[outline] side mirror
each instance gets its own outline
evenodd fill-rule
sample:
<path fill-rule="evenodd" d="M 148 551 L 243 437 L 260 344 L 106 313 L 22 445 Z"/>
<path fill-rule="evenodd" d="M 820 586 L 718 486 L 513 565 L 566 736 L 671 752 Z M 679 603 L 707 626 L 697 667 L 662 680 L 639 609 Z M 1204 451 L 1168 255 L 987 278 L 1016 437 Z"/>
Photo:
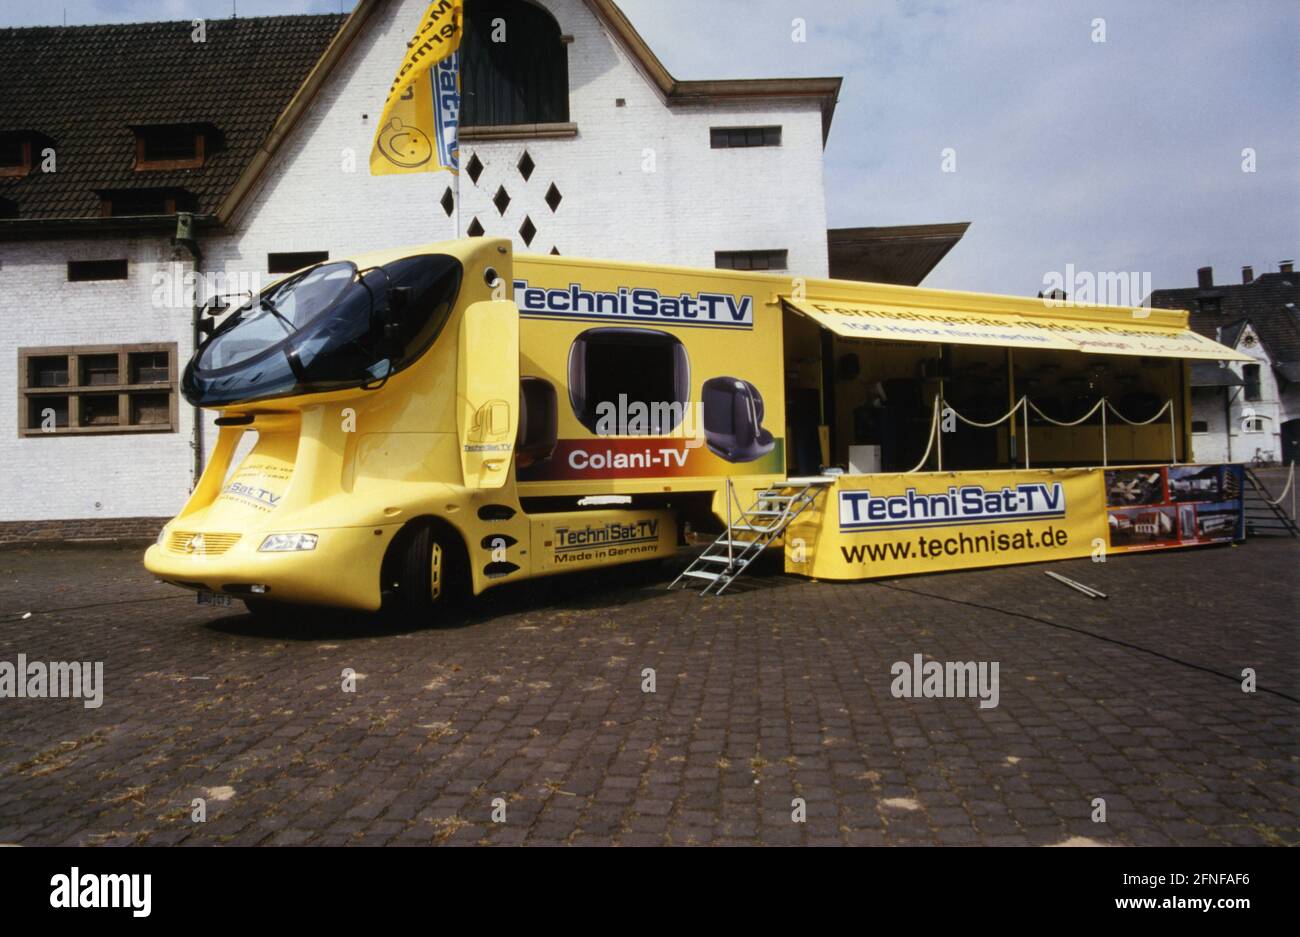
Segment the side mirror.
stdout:
<path fill-rule="evenodd" d="M 196 326 L 198 334 L 205 338 L 211 336 L 216 328 L 215 319 L 225 313 L 229 309 L 224 297 L 219 295 L 213 295 L 206 300 L 200 308 L 198 320 Z"/>
<path fill-rule="evenodd" d="M 404 314 L 411 304 L 412 287 L 394 287 L 389 290 L 388 299 L 388 305 L 390 313 L 394 317 Z"/>
<path fill-rule="evenodd" d="M 223 314 L 227 311 L 228 307 L 224 296 L 217 295 L 213 295 L 204 303 L 201 309 L 201 315 L 208 317 L 215 318 Z"/>

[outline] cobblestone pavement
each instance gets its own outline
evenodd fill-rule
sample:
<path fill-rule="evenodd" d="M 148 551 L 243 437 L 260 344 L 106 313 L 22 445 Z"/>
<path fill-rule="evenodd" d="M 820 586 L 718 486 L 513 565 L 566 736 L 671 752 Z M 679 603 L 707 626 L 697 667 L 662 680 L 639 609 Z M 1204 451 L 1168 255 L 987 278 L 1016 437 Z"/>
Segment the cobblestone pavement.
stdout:
<path fill-rule="evenodd" d="M 1300 840 L 1296 775 L 1300 688 L 1296 569 L 1300 544 L 1262 539 L 1238 546 L 849 584 L 817 584 L 768 571 L 750 590 L 712 600 L 665 590 L 665 570 L 657 565 L 547 581 L 486 596 L 447 627 L 399 631 L 356 617 L 310 616 L 264 625 L 241 613 L 197 608 L 191 595 L 156 583 L 141 569 L 139 549 L 106 548 L 0 552 L 0 659 L 104 661 L 103 707 L 89 710 L 75 700 L 0 699 L 0 843 L 537 844 L 1058 844 L 1293 844 Z M 1000 705 L 983 710 L 976 699 L 898 699 L 891 694 L 891 665 L 918 654 L 941 661 L 999 661 Z M 1109 593 L 1107 601 L 1088 599 L 1042 575 L 1054 568 Z M 1243 693 L 1241 671 L 1256 669 L 1259 692 Z M 344 667 L 357 671 L 356 693 L 341 691 Z M 190 819 L 195 797 L 206 801 L 206 823 Z M 642 692 L 644 668 L 655 670 L 656 693 Z M 1106 822 L 1092 822 L 1095 798 L 1105 799 Z M 806 803 L 806 822 L 791 821 L 796 797 Z M 505 823 L 493 823 L 493 799 L 505 802 Z"/>

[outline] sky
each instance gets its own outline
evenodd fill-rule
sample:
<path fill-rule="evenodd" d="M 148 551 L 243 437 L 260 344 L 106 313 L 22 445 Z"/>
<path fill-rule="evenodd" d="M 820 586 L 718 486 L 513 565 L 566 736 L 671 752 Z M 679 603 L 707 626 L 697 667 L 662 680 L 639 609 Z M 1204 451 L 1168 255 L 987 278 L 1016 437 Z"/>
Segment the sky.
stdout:
<path fill-rule="evenodd" d="M 1197 267 L 1214 266 L 1216 282 L 1239 282 L 1241 265 L 1264 274 L 1300 251 L 1300 0 L 893 0 L 619 0 L 621 8 L 678 79 L 843 75 L 844 83 L 825 154 L 828 223 L 834 228 L 971 221 L 969 233 L 925 281 L 935 287 L 1031 295 L 1072 270 L 1076 287 L 1089 275 L 1136 274 L 1156 289 L 1194 285 Z M 58 24 L 66 10 L 68 24 L 228 16 L 236 3 L 240 15 L 350 10 L 354 0 L 60 0 L 45 4 L 0 0 L 0 25 Z M 806 23 L 806 42 L 793 41 L 793 19 Z"/>

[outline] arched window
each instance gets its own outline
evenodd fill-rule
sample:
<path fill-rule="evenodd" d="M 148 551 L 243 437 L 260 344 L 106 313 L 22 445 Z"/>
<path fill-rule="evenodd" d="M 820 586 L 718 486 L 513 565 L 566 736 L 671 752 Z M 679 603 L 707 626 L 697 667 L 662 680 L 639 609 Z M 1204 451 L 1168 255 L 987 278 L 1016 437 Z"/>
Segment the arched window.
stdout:
<path fill-rule="evenodd" d="M 467 0 L 465 30 L 462 45 L 462 126 L 473 127 L 565 122 L 569 121 L 567 51 L 557 21 L 545 10 L 525 0 Z M 493 42 L 494 32 L 499 39 L 503 32 L 505 41 Z"/>

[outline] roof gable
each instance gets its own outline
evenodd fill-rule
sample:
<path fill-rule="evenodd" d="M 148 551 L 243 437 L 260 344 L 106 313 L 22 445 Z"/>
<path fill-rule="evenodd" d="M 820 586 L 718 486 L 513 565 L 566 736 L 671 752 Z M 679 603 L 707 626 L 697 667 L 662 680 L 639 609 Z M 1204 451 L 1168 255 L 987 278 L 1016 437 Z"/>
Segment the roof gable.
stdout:
<path fill-rule="evenodd" d="M 1152 307 L 1189 310 L 1189 323 L 1192 329 L 1208 337 L 1224 334 L 1222 343 L 1233 348 L 1241 336 L 1241 330 L 1248 321 L 1274 362 L 1300 362 L 1300 274 L 1275 272 L 1261 275 L 1247 284 L 1226 284 L 1203 288 L 1195 287 L 1152 291 L 1150 299 Z M 1217 302 L 1219 312 L 1212 311 Z"/>

